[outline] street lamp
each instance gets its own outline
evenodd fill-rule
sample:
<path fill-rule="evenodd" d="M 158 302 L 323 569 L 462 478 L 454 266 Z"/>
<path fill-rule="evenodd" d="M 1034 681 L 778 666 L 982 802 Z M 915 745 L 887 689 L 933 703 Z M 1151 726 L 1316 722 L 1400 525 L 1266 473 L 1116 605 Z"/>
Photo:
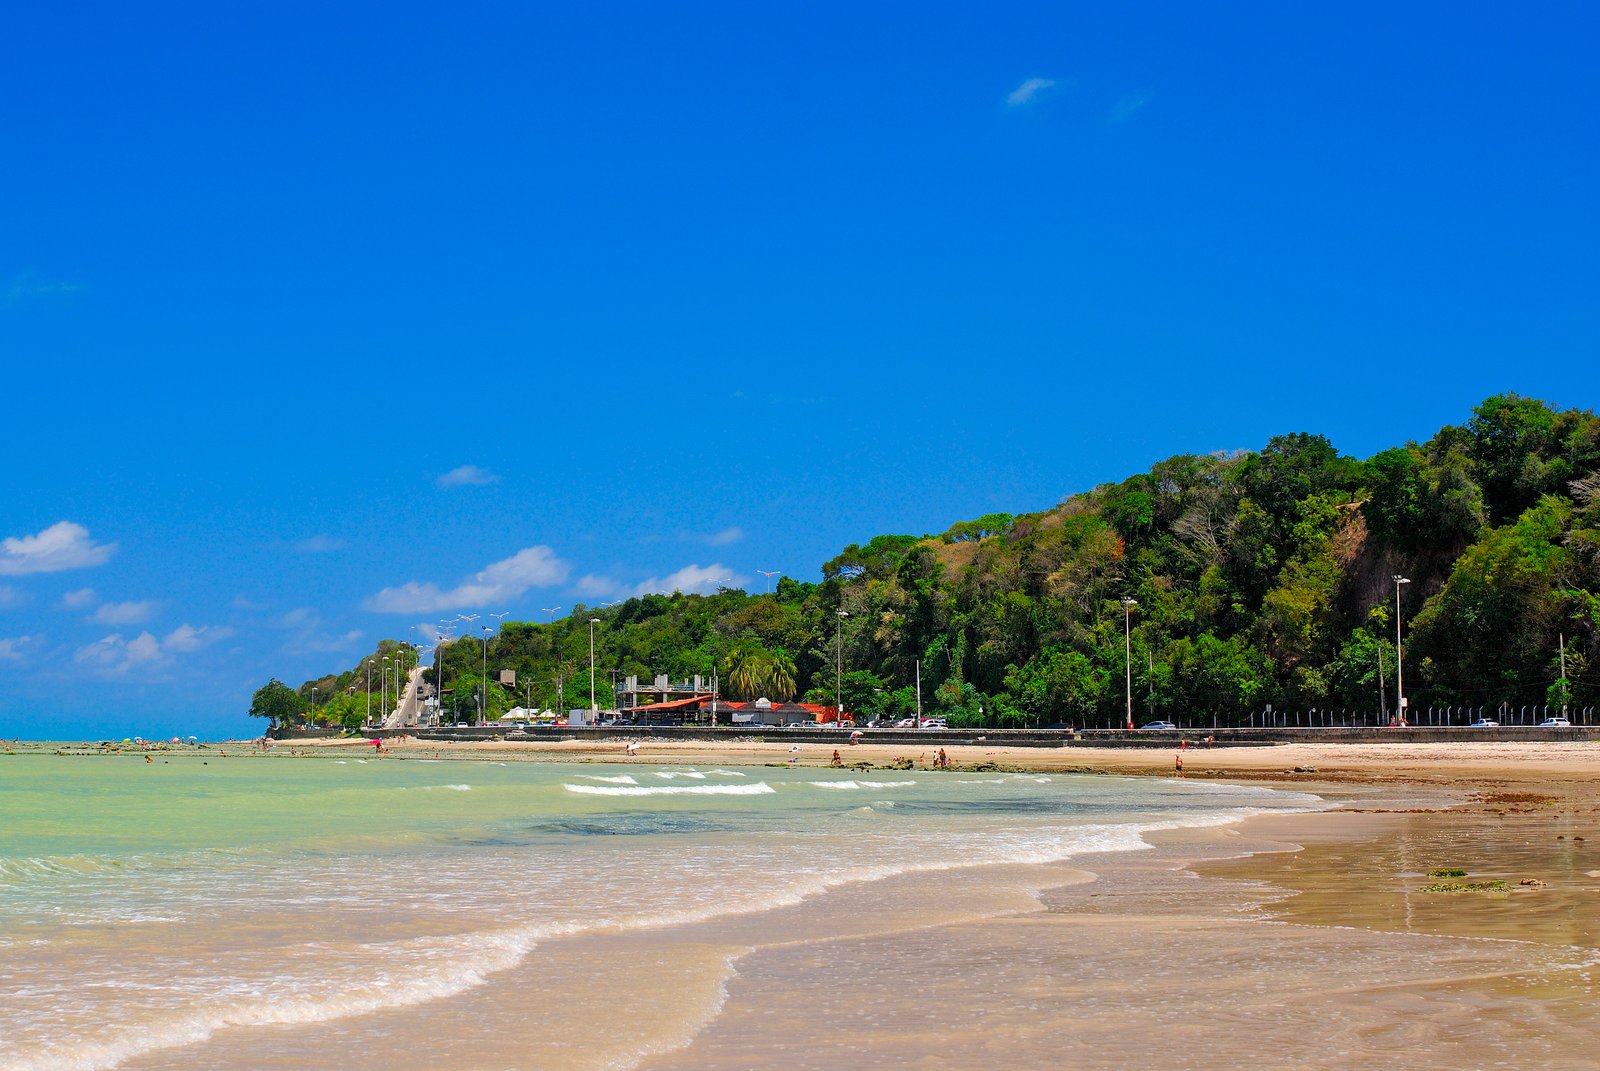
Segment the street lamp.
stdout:
<path fill-rule="evenodd" d="M 381 674 L 381 703 L 382 707 L 380 714 L 386 724 L 388 713 L 387 697 L 388 669 L 390 659 L 385 655 L 382 660 Z"/>
<path fill-rule="evenodd" d="M 541 608 L 543 613 L 545 612 L 551 615 L 551 622 L 553 622 L 553 617 L 555 612 L 559 611 L 562 607 L 558 606 L 553 608 Z"/>
<path fill-rule="evenodd" d="M 371 725 L 370 682 L 372 663 L 372 659 L 368 658 L 365 662 L 366 676 L 366 724 Z"/>
<path fill-rule="evenodd" d="M 481 686 L 480 713 L 480 724 L 486 724 L 488 711 L 487 702 L 487 651 L 490 629 L 486 626 L 481 626 L 483 634 L 483 678 Z"/>
<path fill-rule="evenodd" d="M 1401 643 L 1401 613 L 1400 586 L 1411 583 L 1410 579 L 1397 574 L 1392 577 L 1395 583 L 1396 601 L 1397 706 L 1398 715 L 1402 725 L 1406 719 L 1407 702 L 1403 686 L 1403 649 Z"/>
<path fill-rule="evenodd" d="M 589 651 L 591 686 L 591 705 L 590 710 L 591 720 L 594 720 L 597 714 L 597 708 L 595 696 L 595 657 L 594 626 L 599 623 L 598 618 L 590 618 L 589 623 Z"/>
<path fill-rule="evenodd" d="M 782 575 L 782 571 L 778 570 L 772 571 L 758 570 L 756 571 L 767 578 L 767 593 L 770 594 L 772 589 L 772 578 L 778 575 Z"/>
<path fill-rule="evenodd" d="M 1131 694 L 1131 610 L 1139 604 L 1133 598 L 1124 596 L 1121 601 L 1125 609 L 1125 670 L 1126 692 L 1126 727 L 1131 730 L 1134 726 L 1132 715 Z"/>
<path fill-rule="evenodd" d="M 837 618 L 836 641 L 837 646 L 836 661 L 836 725 L 842 725 L 842 623 L 850 614 L 845 610 L 841 608 L 836 611 Z"/>

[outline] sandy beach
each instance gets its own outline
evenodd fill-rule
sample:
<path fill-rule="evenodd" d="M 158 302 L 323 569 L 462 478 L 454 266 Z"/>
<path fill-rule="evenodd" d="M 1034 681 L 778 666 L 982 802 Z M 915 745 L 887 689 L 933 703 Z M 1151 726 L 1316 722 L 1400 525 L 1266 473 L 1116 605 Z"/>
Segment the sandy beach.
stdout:
<path fill-rule="evenodd" d="M 650 1068 L 742 1067 L 780 1060 L 798 1067 L 982 1067 L 1001 1056 L 1029 1067 L 1069 1058 L 1077 1066 L 1229 1067 L 1249 1058 L 1276 1067 L 1514 1067 L 1534 1056 L 1544 1067 L 1591 1067 L 1589 1017 L 1600 947 L 1600 742 L 1358 745 L 1307 744 L 1183 750 L 1185 779 L 1252 783 L 1312 792 L 1339 805 L 1330 812 L 1259 817 L 1232 828 L 1151 835 L 1156 851 L 1082 860 L 1034 890 L 1032 902 L 975 922 L 908 916 L 889 934 L 844 935 L 744 957 L 719 1013 L 685 1045 L 643 1063 Z M 629 757 L 623 743 L 443 744 L 405 740 L 392 745 L 389 755 L 507 761 L 830 766 L 834 746 L 734 742 L 714 748 L 647 740 Z M 993 769 L 1173 777 L 1177 749 L 1003 748 L 976 744 L 946 748 L 955 774 Z M 1034 993 L 1050 1014 L 1028 1014 L 1028 1005 L 984 1008 L 981 1028 L 953 1026 L 939 1010 L 985 994 Z M 867 744 L 838 748 L 843 763 L 930 768 L 937 749 Z M 915 993 L 909 1000 L 841 1002 L 818 1031 L 813 1006 L 819 977 L 849 993 Z M 321 742 L 292 746 L 300 754 L 323 755 L 371 745 Z M 904 882 L 912 896 L 958 895 L 924 880 Z"/>
<path fill-rule="evenodd" d="M 377 750 L 363 739 L 159 748 L 149 766 L 137 754 L 66 745 L 46 761 L 158 771 L 201 762 L 284 789 L 324 770 L 428 775 L 437 802 L 482 808 L 519 763 L 556 764 L 555 782 L 681 784 L 685 769 L 721 772 L 725 784 L 793 776 L 768 767 L 826 772 L 834 758 L 883 782 L 910 765 L 919 783 L 1027 782 L 1013 770 L 1058 775 L 1127 775 L 1193 807 L 1211 793 L 1290 793 L 1291 805 L 1239 821 L 1145 832 L 1148 850 L 1080 853 L 1062 862 L 980 864 L 917 854 L 918 867 L 743 914 L 694 915 L 643 928 L 601 924 L 577 938 L 541 937 L 536 956 L 488 974 L 457 996 L 363 1013 L 328 1025 L 253 1026 L 220 1032 L 190 1054 L 152 1053 L 117 1064 L 129 1068 L 306 1068 L 334 1051 L 397 1071 L 466 1058 L 471 1066 L 676 1069 L 803 1068 L 991 1068 L 1001 1061 L 1021 1066 L 1232 1068 L 1246 1062 L 1276 1068 L 1592 1067 L 1591 1011 L 1600 970 L 1600 743 L 1335 744 L 1122 749 L 947 746 L 951 769 L 935 769 L 936 746 L 731 741 L 715 747 L 660 741 L 549 742 L 439 743 L 400 738 Z M 638 839 L 592 837 L 596 862 L 637 850 Z M 411 916 L 424 933 L 454 917 L 430 910 Z M 787 854 L 772 863 L 801 872 L 821 861 Z M 663 839 L 661 866 L 682 849 Z M 284 940 L 304 925 L 285 919 Z"/>

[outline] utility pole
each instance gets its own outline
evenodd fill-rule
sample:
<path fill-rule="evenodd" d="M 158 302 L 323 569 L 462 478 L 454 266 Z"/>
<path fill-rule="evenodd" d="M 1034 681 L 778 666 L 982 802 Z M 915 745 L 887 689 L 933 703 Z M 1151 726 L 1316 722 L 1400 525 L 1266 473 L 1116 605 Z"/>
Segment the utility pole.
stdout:
<path fill-rule="evenodd" d="M 918 726 L 921 727 L 923 716 L 922 698 L 920 676 L 920 659 L 917 659 L 915 664 L 916 668 L 916 692 L 917 718 Z"/>
<path fill-rule="evenodd" d="M 1565 661 L 1564 646 L 1564 633 L 1558 633 L 1560 648 L 1560 652 L 1562 711 L 1562 717 L 1566 717 L 1568 713 L 1568 696 L 1569 688 Z"/>
<path fill-rule="evenodd" d="M 1387 715 L 1386 696 L 1386 671 L 1384 665 L 1381 645 L 1381 641 L 1378 645 L 1378 680 L 1380 688 L 1380 721 L 1386 719 Z"/>

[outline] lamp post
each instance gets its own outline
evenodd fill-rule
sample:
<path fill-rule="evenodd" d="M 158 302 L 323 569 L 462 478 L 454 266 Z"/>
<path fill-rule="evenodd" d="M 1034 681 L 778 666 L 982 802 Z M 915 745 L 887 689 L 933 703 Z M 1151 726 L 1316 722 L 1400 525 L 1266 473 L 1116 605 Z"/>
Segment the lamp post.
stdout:
<path fill-rule="evenodd" d="M 481 686 L 480 713 L 480 724 L 486 724 L 488 711 L 487 702 L 487 647 L 489 639 L 490 629 L 486 626 L 481 626 L 483 635 L 483 677 Z"/>
<path fill-rule="evenodd" d="M 594 720 L 597 714 L 597 708 L 595 696 L 595 651 L 594 628 L 599 622 L 597 618 L 590 618 L 589 623 L 589 651 L 591 686 L 591 703 L 590 710 L 591 720 Z"/>
<path fill-rule="evenodd" d="M 553 608 L 541 608 L 543 613 L 544 612 L 551 615 L 550 620 L 553 624 L 553 617 L 555 612 L 559 611 L 562 607 L 558 606 Z"/>
<path fill-rule="evenodd" d="M 1400 722 L 1404 724 L 1406 720 L 1407 702 L 1403 686 L 1403 649 L 1401 643 L 1401 586 L 1410 583 L 1410 579 L 1397 574 L 1392 577 L 1395 583 L 1396 603 L 1396 646 L 1397 668 L 1397 711 Z"/>
<path fill-rule="evenodd" d="M 368 658 L 365 662 L 366 676 L 366 724 L 371 725 L 370 681 L 372 664 L 372 659 Z"/>
<path fill-rule="evenodd" d="M 390 659 L 384 655 L 380 672 L 381 682 L 381 706 L 380 715 L 386 723 L 388 714 L 387 698 L 388 670 Z"/>
<path fill-rule="evenodd" d="M 836 611 L 837 618 L 836 641 L 837 648 L 836 659 L 836 726 L 842 723 L 842 623 L 849 615 L 845 609 L 841 608 Z"/>
<path fill-rule="evenodd" d="M 1132 717 L 1131 692 L 1131 611 L 1138 603 L 1130 597 L 1123 596 L 1121 600 L 1125 610 L 1125 672 L 1126 694 L 1126 727 L 1131 730 L 1134 726 Z"/>
<path fill-rule="evenodd" d="M 767 578 L 767 593 L 770 594 L 772 589 L 772 578 L 778 575 L 782 575 L 782 571 L 778 570 L 772 571 L 758 570 L 756 571 Z"/>

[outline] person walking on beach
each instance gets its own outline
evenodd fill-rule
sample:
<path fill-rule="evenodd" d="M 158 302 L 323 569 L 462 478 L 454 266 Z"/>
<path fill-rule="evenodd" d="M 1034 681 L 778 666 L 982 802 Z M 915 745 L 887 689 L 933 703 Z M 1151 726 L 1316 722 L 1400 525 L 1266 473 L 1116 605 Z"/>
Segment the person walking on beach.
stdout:
<path fill-rule="evenodd" d="M 1179 777 L 1183 777 L 1184 759 L 1181 751 L 1175 754 L 1175 775 Z"/>

